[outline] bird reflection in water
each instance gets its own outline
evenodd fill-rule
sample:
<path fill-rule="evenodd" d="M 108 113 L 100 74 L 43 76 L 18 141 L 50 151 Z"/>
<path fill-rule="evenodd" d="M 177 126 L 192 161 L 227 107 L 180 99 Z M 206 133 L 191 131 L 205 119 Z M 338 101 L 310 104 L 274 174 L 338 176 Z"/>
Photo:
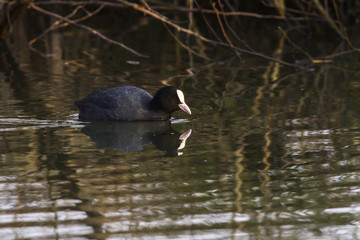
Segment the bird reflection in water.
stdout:
<path fill-rule="evenodd" d="M 163 121 L 151 122 L 142 121 L 138 122 L 92 122 L 84 127 L 82 130 L 83 133 L 89 136 L 92 141 L 96 143 L 99 148 L 113 148 L 123 152 L 132 152 L 141 151 L 146 145 L 153 144 L 161 151 L 165 152 L 165 156 L 179 156 L 184 153 L 178 151 L 185 148 L 186 140 L 191 134 L 192 130 L 190 129 L 181 134 L 173 129 L 170 121 Z"/>

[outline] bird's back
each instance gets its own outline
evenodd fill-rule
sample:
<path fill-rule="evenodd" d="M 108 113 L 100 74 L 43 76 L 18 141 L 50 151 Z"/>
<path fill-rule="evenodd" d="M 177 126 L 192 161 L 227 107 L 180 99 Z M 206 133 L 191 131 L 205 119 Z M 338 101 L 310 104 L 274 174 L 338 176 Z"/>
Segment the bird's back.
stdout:
<path fill-rule="evenodd" d="M 97 121 L 111 120 L 118 121 L 124 121 L 145 120 L 149 114 L 149 104 L 153 97 L 147 92 L 139 88 L 131 86 L 122 86 L 124 87 L 106 88 L 95 91 L 83 99 L 75 102 L 80 110 L 79 118 L 83 119 Z"/>

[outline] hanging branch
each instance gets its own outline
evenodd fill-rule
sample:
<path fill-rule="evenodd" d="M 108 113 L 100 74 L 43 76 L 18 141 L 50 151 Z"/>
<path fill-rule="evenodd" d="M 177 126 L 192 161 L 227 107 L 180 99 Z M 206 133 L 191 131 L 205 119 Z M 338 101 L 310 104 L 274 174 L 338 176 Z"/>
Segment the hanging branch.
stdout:
<path fill-rule="evenodd" d="M 197 38 L 207 43 L 214 45 L 222 46 L 230 49 L 234 51 L 259 57 L 268 60 L 280 63 L 280 64 L 300 69 L 305 69 L 301 65 L 289 63 L 257 52 L 239 48 L 229 43 L 209 39 L 189 29 L 184 28 L 180 26 L 176 23 L 165 16 L 154 10 L 147 4 L 145 0 L 141 1 L 144 3 L 145 1 L 145 6 L 129 2 L 125 0 L 118 0 L 119 3 L 114 3 L 103 1 L 95 1 L 87 2 L 83 1 L 77 2 L 72 1 L 54 2 L 40 2 L 36 4 L 53 3 L 58 3 L 76 5 L 81 4 L 101 4 L 109 6 L 113 5 L 120 6 L 125 6 L 130 7 L 145 14 L 147 14 L 169 26 L 174 27 L 177 31 L 182 32 Z M 48 11 L 38 6 L 33 3 L 29 3 L 29 7 L 44 14 L 57 18 L 63 21 L 76 26 L 84 29 L 106 41 L 119 46 L 129 51 L 138 56 L 144 57 L 148 57 L 121 43 L 113 40 L 105 36 L 99 32 L 85 25 L 76 22 L 53 12 Z M 216 10 L 212 11 L 218 15 L 225 15 L 223 11 L 220 12 Z"/>
<path fill-rule="evenodd" d="M 232 8 L 228 11 L 224 11 L 221 0 L 214 1 L 211 5 L 212 9 L 204 9 L 195 1 L 197 8 L 158 6 L 160 5 L 152 6 L 145 0 L 134 1 L 124 0 L 105 1 L 105 0 L 78 1 L 64 0 L 62 1 L 56 0 L 36 2 L 29 3 L 30 8 L 59 19 L 59 20 L 44 32 L 41 36 L 59 25 L 63 22 L 77 26 L 86 30 L 113 44 L 120 46 L 138 56 L 148 57 L 121 43 L 113 40 L 103 35 L 97 31 L 87 26 L 78 23 L 78 19 L 70 21 L 69 16 L 62 16 L 39 7 L 39 5 L 47 5 L 60 4 L 73 6 L 94 5 L 122 8 L 131 8 L 135 10 L 160 21 L 165 25 L 202 41 L 215 46 L 221 46 L 234 51 L 236 55 L 245 54 L 255 56 L 270 61 L 276 62 L 283 65 L 305 70 L 306 65 L 287 62 L 275 57 L 268 56 L 258 52 L 251 48 L 242 40 L 239 37 L 227 21 L 227 16 L 244 16 L 262 19 L 295 20 L 308 20 L 310 18 L 327 22 L 348 44 L 355 52 L 360 50 L 353 46 L 346 32 L 346 28 L 342 25 L 335 0 L 332 1 L 336 13 L 337 21 L 333 20 L 319 0 L 311 0 L 312 8 L 318 10 L 310 12 L 303 9 L 291 9 L 281 5 L 269 6 L 276 8 L 281 12 L 291 12 L 295 14 L 301 14 L 303 17 L 295 17 L 283 14 L 279 16 L 273 15 L 264 15 L 256 13 L 236 11 Z M 215 39 L 209 38 L 190 28 L 183 28 L 180 23 L 175 21 L 155 10 L 179 11 L 186 12 L 200 12 L 205 22 L 214 35 Z M 291 40 L 284 30 L 280 29 L 283 33 L 290 44 L 309 58 L 312 63 L 324 63 L 329 59 L 337 55 L 332 55 L 320 58 L 314 58 L 308 53 Z M 220 32 L 225 39 L 221 40 L 207 20 L 204 14 L 214 14 L 218 21 Z M 244 48 L 238 46 L 233 42 L 228 33 L 232 34 L 239 42 L 245 46 Z M 189 50 L 190 48 L 181 43 L 180 39 L 176 39 L 181 46 Z M 30 44 L 37 40 L 36 38 L 29 42 Z M 219 6 L 219 8 L 215 7 L 215 1 Z M 347 51 L 340 54 L 348 53 L 352 51 Z M 266 0 L 262 3 L 266 6 Z"/>
<path fill-rule="evenodd" d="M 328 22 L 329 26 L 333 28 L 338 34 L 342 39 L 345 39 L 345 37 L 343 33 L 338 27 L 336 24 L 336 23 L 330 16 L 328 12 L 329 11 L 326 11 L 322 5 L 319 1 L 320 0 L 312 0 L 313 4 L 314 3 L 318 10 L 322 15 L 327 22 Z"/>
<path fill-rule="evenodd" d="M 314 19 L 320 19 L 320 17 L 313 13 L 309 13 L 291 9 L 286 8 L 287 11 L 292 11 L 296 13 L 304 15 L 309 17 L 288 17 L 286 18 L 282 16 L 276 15 L 265 15 L 252 12 L 234 11 L 220 12 L 220 15 L 229 16 L 241 16 L 262 19 L 274 19 L 281 20 L 304 21 L 308 21 L 310 16 Z M 73 1 L 51 0 L 53 1 L 36 2 L 36 5 L 74 5 L 72 6 L 88 4 L 89 5 L 102 5 L 112 7 L 125 7 L 123 4 L 114 2 L 104 1 L 99 0 L 85 1 Z M 216 14 L 216 11 L 209 9 L 178 7 L 160 6 L 152 6 L 152 10 L 157 10 L 173 11 L 182 12 L 199 12 L 209 14 Z"/>
<path fill-rule="evenodd" d="M 341 19 L 340 21 L 340 16 L 337 5 L 336 4 L 335 0 L 332 1 L 333 5 L 337 18 L 338 23 L 341 31 L 342 32 L 345 39 L 347 43 L 350 47 L 351 48 L 355 51 L 359 52 L 360 50 L 360 49 L 355 47 L 351 41 L 347 33 L 346 29 L 343 25 Z"/>
<path fill-rule="evenodd" d="M 122 43 L 119 42 L 111 39 L 105 36 L 99 32 L 85 25 L 77 23 L 78 22 L 73 21 L 55 13 L 48 11 L 39 7 L 33 3 L 30 3 L 29 6 L 31 8 L 42 13 L 47 15 L 52 16 L 68 23 L 76 26 L 86 30 L 102 39 L 111 43 L 117 45 L 138 56 L 143 57 L 149 57 L 146 55 L 144 55 L 136 51 Z"/>
<path fill-rule="evenodd" d="M 222 31 L 223 35 L 230 46 L 233 47 L 233 45 L 225 30 L 220 17 L 220 13 L 217 9 L 215 5 L 216 5 L 215 1 L 214 3 L 212 3 L 213 10 L 216 12 L 216 16 L 220 27 Z"/>
<path fill-rule="evenodd" d="M 277 62 L 283 65 L 293 67 L 299 69 L 305 69 L 305 67 L 297 64 L 294 64 L 283 61 L 260 53 L 239 48 L 240 47 L 231 46 L 230 44 L 223 42 L 212 40 L 207 38 L 203 36 L 198 33 L 194 32 L 189 29 L 184 28 L 171 21 L 166 17 L 152 9 L 147 9 L 142 5 L 137 4 L 128 2 L 129 1 L 122 0 L 118 0 L 118 2 L 120 2 L 127 6 L 131 7 L 136 10 L 145 13 L 143 14 L 147 14 L 176 29 L 177 31 L 186 33 L 199 39 L 205 42 L 210 44 L 222 46 L 242 53 L 258 57 L 268 60 L 272 61 Z"/>
<path fill-rule="evenodd" d="M 63 23 L 64 21 L 60 19 L 60 20 L 57 21 L 39 35 L 31 40 L 29 42 L 30 47 L 33 44 L 38 40 L 43 37 L 49 32 L 55 29 L 68 25 L 68 23 Z M 79 22 L 87 19 L 93 16 L 99 12 L 105 7 L 101 5 L 102 6 L 98 7 L 95 11 L 88 13 L 87 14 L 87 15 L 81 18 L 72 21 L 76 22 Z M 66 16 L 67 19 L 71 17 L 77 13 L 78 9 L 79 9 L 83 6 L 79 6 L 75 8 L 73 12 Z"/>

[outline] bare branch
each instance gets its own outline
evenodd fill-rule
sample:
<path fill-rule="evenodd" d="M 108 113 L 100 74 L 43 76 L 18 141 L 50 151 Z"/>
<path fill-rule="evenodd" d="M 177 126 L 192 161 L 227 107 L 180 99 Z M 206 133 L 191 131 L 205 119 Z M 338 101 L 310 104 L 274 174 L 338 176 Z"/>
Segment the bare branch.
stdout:
<path fill-rule="evenodd" d="M 221 29 L 223 34 L 223 35 L 227 41 L 230 46 L 233 47 L 233 45 L 226 32 L 223 25 L 220 17 L 220 13 L 216 8 L 216 3 L 214 2 L 213 1 L 212 6 L 213 8 L 216 13 L 217 18 Z M 218 0 L 218 4 L 220 5 L 221 4 Z"/>
<path fill-rule="evenodd" d="M 44 36 L 49 32 L 53 30 L 63 26 L 68 25 L 68 23 L 60 24 L 64 21 L 60 19 L 53 24 L 38 36 L 29 41 L 29 45 L 31 45 Z M 87 15 L 81 18 L 72 21 L 76 22 L 79 22 L 87 19 L 93 16 L 99 12 L 105 7 L 101 5 L 97 9 L 92 12 L 87 12 Z M 74 9 L 75 10 L 64 18 L 66 18 L 68 19 L 75 15 L 78 10 L 79 9 L 83 7 L 79 5 L 79 6 Z"/>
<path fill-rule="evenodd" d="M 338 27 L 333 19 L 330 17 L 328 12 L 324 9 L 322 5 L 319 1 L 320 0 L 312 0 L 312 1 L 315 5 L 319 11 L 323 16 L 330 26 L 338 33 L 341 38 L 345 39 L 345 37 L 343 33 Z"/>
<path fill-rule="evenodd" d="M 283 65 L 292 67 L 300 69 L 304 69 L 304 67 L 300 65 L 286 62 L 279 59 L 273 58 L 260 53 L 243 49 L 242 49 L 238 47 L 232 46 L 227 43 L 223 42 L 221 42 L 209 39 L 199 34 L 188 29 L 182 27 L 169 20 L 164 16 L 157 12 L 153 10 L 149 10 L 145 8 L 141 5 L 133 3 L 123 0 L 118 0 L 118 2 L 120 2 L 127 6 L 131 7 L 138 11 L 142 12 L 151 16 L 169 25 L 179 31 L 193 36 L 205 42 L 212 44 L 221 46 L 226 47 L 233 50 L 250 55 L 251 55 L 272 61 L 277 62 Z"/>
<path fill-rule="evenodd" d="M 31 3 L 30 2 L 29 7 L 40 12 L 44 14 L 49 15 L 62 20 L 66 22 L 86 30 L 99 37 L 104 40 L 116 45 L 117 45 L 138 56 L 143 57 L 149 57 L 147 56 L 142 54 L 132 49 L 124 44 L 117 41 L 111 39 L 105 36 L 99 32 L 85 25 L 80 24 L 75 22 L 75 21 L 68 19 L 62 16 L 52 12 L 46 10 L 39 7 L 33 3 Z"/>
<path fill-rule="evenodd" d="M 189 47 L 187 46 L 183 43 L 181 41 L 178 37 L 175 36 L 167 26 L 165 23 L 164 26 L 171 36 L 176 40 L 179 45 L 187 50 L 193 54 L 194 54 L 199 57 L 203 58 L 209 61 L 212 60 L 206 56 L 203 55 L 195 51 Z"/>
<path fill-rule="evenodd" d="M 297 49 L 297 50 L 301 52 L 308 57 L 311 62 L 315 61 L 314 60 L 312 56 L 304 50 L 301 48 L 291 40 L 286 32 L 280 27 L 278 27 L 278 28 L 284 36 L 289 43 L 293 45 L 293 47 Z"/>
<path fill-rule="evenodd" d="M 360 50 L 360 49 L 355 47 L 351 41 L 347 33 L 346 28 L 345 28 L 340 20 L 340 15 L 338 9 L 338 8 L 335 1 L 333 0 L 333 7 L 334 7 L 337 18 L 337 19 L 339 23 L 340 28 L 343 33 L 343 35 L 346 41 L 351 48 L 355 51 L 359 52 Z"/>
<path fill-rule="evenodd" d="M 85 5 L 83 4 L 92 5 L 101 5 L 115 7 L 125 7 L 125 5 L 121 3 L 112 2 L 104 1 L 99 0 L 99 1 L 93 0 L 95 1 L 59 1 L 54 0 L 52 1 L 36 2 L 36 5 L 74 5 L 72 6 L 79 5 Z M 230 12 L 221 12 L 220 15 L 229 16 L 240 16 L 256 18 L 261 19 L 267 19 L 290 20 L 299 21 L 304 20 L 309 20 L 309 17 L 292 17 L 286 18 L 282 16 L 274 15 L 264 15 L 251 12 L 232 11 Z M 209 14 L 216 14 L 216 11 L 209 9 L 192 8 L 178 7 L 156 6 L 152 6 L 153 11 L 154 10 L 179 11 L 180 12 L 199 12 Z M 302 14 L 311 16 L 315 17 L 317 16 L 313 14 L 309 14 L 301 12 Z"/>

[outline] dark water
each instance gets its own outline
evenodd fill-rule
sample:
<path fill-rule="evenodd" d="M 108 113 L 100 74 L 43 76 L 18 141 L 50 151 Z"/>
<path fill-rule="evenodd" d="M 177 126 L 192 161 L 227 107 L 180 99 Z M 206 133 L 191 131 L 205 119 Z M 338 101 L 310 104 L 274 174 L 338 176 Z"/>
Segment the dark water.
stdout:
<path fill-rule="evenodd" d="M 316 66 L 313 71 L 302 72 L 250 58 L 244 63 L 235 58 L 226 58 L 212 65 L 194 60 L 170 38 L 161 55 L 146 59 L 135 58 L 116 47 L 108 45 L 80 31 L 72 32 L 54 32 L 47 38 L 38 47 L 42 54 L 21 47 L 21 40 L 2 44 L 3 63 L 0 75 L 0 239 L 355 239 L 360 238 L 360 112 L 360 88 L 357 56 L 350 56 L 332 64 Z M 178 111 L 171 122 L 119 123 L 91 123 L 79 121 L 73 101 L 83 97 L 95 89 L 126 84 L 139 86 L 153 93 L 164 84 L 175 85 L 184 91 L 186 100 L 194 114 L 190 117 Z M 71 45 L 71 37 L 90 39 L 83 44 Z M 177 49 L 176 59 L 171 54 Z M 55 45 L 58 39 L 64 45 Z"/>

